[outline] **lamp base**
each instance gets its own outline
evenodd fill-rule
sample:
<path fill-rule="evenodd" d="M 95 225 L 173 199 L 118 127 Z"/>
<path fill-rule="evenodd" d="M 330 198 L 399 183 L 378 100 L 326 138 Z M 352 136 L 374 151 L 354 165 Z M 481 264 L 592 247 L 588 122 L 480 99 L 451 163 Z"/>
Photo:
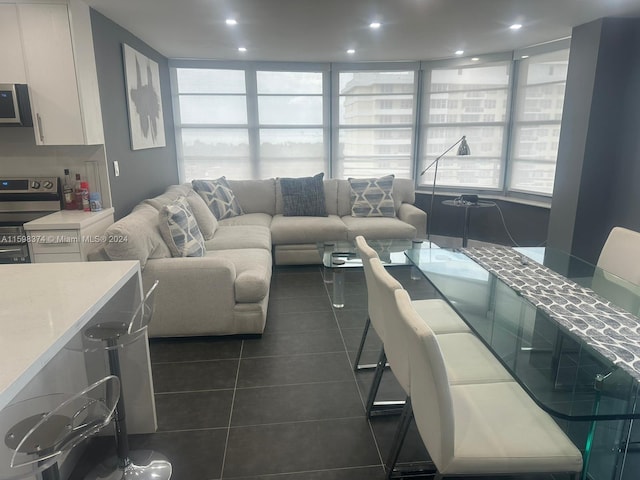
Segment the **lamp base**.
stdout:
<path fill-rule="evenodd" d="M 87 480 L 170 480 L 172 473 L 172 468 L 171 464 L 165 456 L 157 452 L 150 450 L 130 451 L 129 464 L 125 467 L 120 467 L 120 460 L 115 456 L 110 458 L 92 470 L 84 479 Z"/>

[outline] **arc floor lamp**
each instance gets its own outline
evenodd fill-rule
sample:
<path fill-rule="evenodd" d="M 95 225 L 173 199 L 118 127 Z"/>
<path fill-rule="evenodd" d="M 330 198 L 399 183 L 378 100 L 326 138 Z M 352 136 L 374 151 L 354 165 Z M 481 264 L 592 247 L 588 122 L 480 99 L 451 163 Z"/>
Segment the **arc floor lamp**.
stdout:
<path fill-rule="evenodd" d="M 424 169 L 419 175 L 422 176 L 433 166 L 435 166 L 432 188 L 430 206 L 430 210 L 428 215 L 427 240 L 430 241 L 430 236 L 432 224 L 433 211 L 438 165 L 441 158 L 442 158 L 457 145 L 458 145 L 457 155 L 462 156 L 466 156 L 471 154 L 469 146 L 466 140 L 466 136 L 464 135 L 448 148 Z"/>

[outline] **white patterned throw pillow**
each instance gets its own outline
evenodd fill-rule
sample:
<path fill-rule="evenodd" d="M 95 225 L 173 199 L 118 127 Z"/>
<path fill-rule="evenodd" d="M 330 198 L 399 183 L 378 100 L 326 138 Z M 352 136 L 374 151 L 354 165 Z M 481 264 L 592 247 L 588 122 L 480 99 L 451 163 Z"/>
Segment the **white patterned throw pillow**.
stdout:
<path fill-rule="evenodd" d="M 244 213 L 235 196 L 225 177 L 223 176 L 214 180 L 193 180 L 192 185 L 195 191 L 201 196 L 217 219 L 220 220 L 240 215 Z"/>
<path fill-rule="evenodd" d="M 366 178 L 362 179 L 350 178 L 348 179 L 351 189 L 352 216 L 357 217 L 396 217 L 395 206 L 393 196 L 393 185 L 394 175 L 389 175 L 378 178 Z"/>
<path fill-rule="evenodd" d="M 205 249 L 204 240 L 194 215 L 185 197 L 181 196 L 173 202 L 163 207 L 159 214 L 159 226 L 162 236 L 170 250 L 173 257 L 202 257 L 205 253 Z"/>

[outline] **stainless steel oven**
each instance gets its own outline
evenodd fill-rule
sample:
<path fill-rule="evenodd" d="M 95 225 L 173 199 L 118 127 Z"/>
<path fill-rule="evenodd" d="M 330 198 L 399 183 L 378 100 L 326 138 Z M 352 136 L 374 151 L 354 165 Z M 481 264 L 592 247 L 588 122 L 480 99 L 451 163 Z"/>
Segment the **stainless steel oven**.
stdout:
<path fill-rule="evenodd" d="M 60 210 L 62 205 L 60 181 L 57 177 L 22 177 L 18 178 L 0 178 L 0 264 L 30 263 L 28 240 L 23 225 L 30 221 Z"/>

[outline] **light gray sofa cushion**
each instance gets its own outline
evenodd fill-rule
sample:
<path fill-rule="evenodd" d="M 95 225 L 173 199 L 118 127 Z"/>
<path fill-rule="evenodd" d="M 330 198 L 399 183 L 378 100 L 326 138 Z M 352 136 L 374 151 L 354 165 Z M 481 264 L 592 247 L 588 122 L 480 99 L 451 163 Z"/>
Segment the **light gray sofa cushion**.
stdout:
<path fill-rule="evenodd" d="M 415 227 L 397 218 L 387 217 L 361 217 L 345 216 L 341 218 L 347 227 L 347 235 L 349 240 L 354 240 L 356 236 L 361 235 L 370 240 L 389 239 L 411 239 L 416 237 L 417 233 Z"/>
<path fill-rule="evenodd" d="M 268 228 L 271 224 L 272 220 L 272 216 L 270 214 L 262 213 L 246 213 L 243 215 L 221 220 L 218 223 L 219 226 L 238 226 L 242 225 L 247 226 L 260 226 Z"/>
<path fill-rule="evenodd" d="M 106 238 L 123 238 L 127 241 L 105 243 L 105 251 L 111 260 L 139 260 L 143 268 L 146 264 L 148 259 L 166 258 L 171 257 L 171 252 L 163 239 L 159 229 L 158 211 L 150 205 L 141 203 L 128 215 L 111 225 L 105 232 Z"/>
<path fill-rule="evenodd" d="M 205 240 L 212 239 L 218 226 L 218 221 L 208 207 L 204 201 L 195 191 L 191 190 L 185 197 L 192 211 L 202 235 Z"/>
<path fill-rule="evenodd" d="M 165 206 L 173 202 L 182 196 L 186 197 L 192 212 L 195 217 L 202 235 L 205 240 L 212 238 L 217 226 L 217 220 L 201 196 L 196 193 L 192 188 L 190 184 L 184 184 L 182 185 L 172 185 L 162 194 L 152 198 L 143 200 L 141 203 L 151 205 L 159 211 Z"/>
<path fill-rule="evenodd" d="M 253 303 L 261 301 L 269 292 L 272 266 L 271 252 L 263 249 L 246 248 L 248 249 L 235 249 L 211 251 L 207 252 L 207 257 L 222 258 L 231 262 L 234 266 L 236 274 L 234 285 L 235 297 L 236 303 Z"/>
<path fill-rule="evenodd" d="M 229 185 L 233 191 L 244 213 L 265 213 L 271 215 L 275 214 L 276 191 L 275 186 L 275 179 L 271 178 L 262 180 L 228 180 Z"/>
<path fill-rule="evenodd" d="M 271 252 L 271 233 L 268 227 L 252 225 L 223 226 L 218 227 L 213 237 L 205 242 L 206 250 L 219 250 L 239 248 L 239 249 L 250 248 L 260 248 Z"/>
<path fill-rule="evenodd" d="M 342 240 L 347 238 L 347 228 L 343 221 L 335 215 L 330 215 L 327 217 L 286 217 L 282 215 L 274 215 L 271 225 L 271 230 L 272 242 L 277 245 L 284 244 L 314 244 L 318 242 L 332 240 Z"/>

